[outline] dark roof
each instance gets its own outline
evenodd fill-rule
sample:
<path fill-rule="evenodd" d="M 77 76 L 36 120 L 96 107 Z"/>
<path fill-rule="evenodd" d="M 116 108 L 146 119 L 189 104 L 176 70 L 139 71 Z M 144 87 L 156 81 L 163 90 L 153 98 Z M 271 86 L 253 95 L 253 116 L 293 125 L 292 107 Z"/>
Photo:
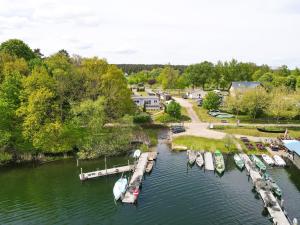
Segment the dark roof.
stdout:
<path fill-rule="evenodd" d="M 237 88 L 254 88 L 259 86 L 262 84 L 259 82 L 254 82 L 242 81 L 240 82 L 232 82 L 230 87 Z"/>

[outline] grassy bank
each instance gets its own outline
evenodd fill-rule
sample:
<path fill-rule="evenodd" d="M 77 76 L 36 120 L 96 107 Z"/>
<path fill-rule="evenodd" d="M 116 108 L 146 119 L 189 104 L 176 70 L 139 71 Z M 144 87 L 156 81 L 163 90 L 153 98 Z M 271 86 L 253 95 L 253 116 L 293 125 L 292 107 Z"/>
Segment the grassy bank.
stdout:
<path fill-rule="evenodd" d="M 214 126 L 214 129 L 221 131 L 225 133 L 232 134 L 236 134 L 252 136 L 259 137 L 277 137 L 284 134 L 281 133 L 274 133 L 262 132 L 257 130 L 256 127 L 252 127 L 246 126 L 242 127 L 242 126 L 237 127 L 233 126 Z M 299 137 L 300 137 L 300 127 L 287 127 L 288 129 L 289 135 L 296 138 Z"/>
<path fill-rule="evenodd" d="M 237 150 L 235 145 L 233 146 L 229 149 L 225 147 L 226 142 L 224 140 L 210 139 L 201 137 L 191 136 L 180 136 L 174 138 L 172 144 L 175 145 L 182 146 L 186 146 L 188 149 L 197 150 L 216 151 L 214 150 L 218 149 L 225 153 L 234 152 L 238 151 Z"/>

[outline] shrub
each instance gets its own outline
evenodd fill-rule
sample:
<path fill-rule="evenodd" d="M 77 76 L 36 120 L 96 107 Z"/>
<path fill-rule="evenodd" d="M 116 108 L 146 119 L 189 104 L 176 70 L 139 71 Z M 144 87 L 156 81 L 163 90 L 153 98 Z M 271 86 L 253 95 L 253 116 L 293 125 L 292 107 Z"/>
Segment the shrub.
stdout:
<path fill-rule="evenodd" d="M 179 119 L 181 118 L 181 108 L 180 104 L 174 101 L 171 101 L 167 106 L 166 111 L 170 116 L 174 118 Z"/>
<path fill-rule="evenodd" d="M 133 122 L 136 123 L 150 123 L 151 121 L 151 116 L 149 114 L 145 113 L 140 113 L 142 114 L 138 114 L 133 117 Z"/>

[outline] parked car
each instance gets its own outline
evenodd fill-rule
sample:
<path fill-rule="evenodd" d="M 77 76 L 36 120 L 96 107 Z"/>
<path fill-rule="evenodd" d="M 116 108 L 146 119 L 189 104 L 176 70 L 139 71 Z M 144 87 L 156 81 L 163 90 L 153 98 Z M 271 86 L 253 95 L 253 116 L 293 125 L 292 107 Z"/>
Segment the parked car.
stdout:
<path fill-rule="evenodd" d="M 216 116 L 221 112 L 219 110 L 211 110 L 207 113 L 212 116 Z"/>
<path fill-rule="evenodd" d="M 185 132 L 185 130 L 184 126 L 179 125 L 175 125 L 171 127 L 172 134 L 173 132 L 174 134 L 177 133 Z"/>
<path fill-rule="evenodd" d="M 184 99 L 188 99 L 188 95 L 187 94 L 183 94 L 182 97 Z"/>

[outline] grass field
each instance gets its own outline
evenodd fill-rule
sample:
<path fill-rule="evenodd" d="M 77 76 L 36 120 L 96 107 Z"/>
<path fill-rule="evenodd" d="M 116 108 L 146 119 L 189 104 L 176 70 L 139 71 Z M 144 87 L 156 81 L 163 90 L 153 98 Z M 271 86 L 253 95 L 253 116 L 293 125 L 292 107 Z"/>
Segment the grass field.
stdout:
<path fill-rule="evenodd" d="M 237 151 L 236 146 L 231 147 L 231 149 L 226 148 L 225 146 L 225 142 L 224 140 L 210 139 L 201 137 L 191 136 L 180 136 L 174 138 L 172 143 L 175 145 L 181 146 L 185 146 L 189 149 L 194 150 L 199 150 L 214 151 L 217 149 L 225 153 L 234 152 L 236 152 Z"/>
<path fill-rule="evenodd" d="M 272 133 L 262 132 L 257 130 L 256 127 L 251 127 L 247 126 L 243 127 L 241 126 L 237 127 L 231 126 L 214 126 L 214 129 L 230 134 L 236 134 L 252 136 L 259 137 L 277 137 L 284 134 L 280 133 Z M 300 127 L 288 127 L 287 126 L 289 135 L 295 138 L 296 138 L 300 137 Z"/>

